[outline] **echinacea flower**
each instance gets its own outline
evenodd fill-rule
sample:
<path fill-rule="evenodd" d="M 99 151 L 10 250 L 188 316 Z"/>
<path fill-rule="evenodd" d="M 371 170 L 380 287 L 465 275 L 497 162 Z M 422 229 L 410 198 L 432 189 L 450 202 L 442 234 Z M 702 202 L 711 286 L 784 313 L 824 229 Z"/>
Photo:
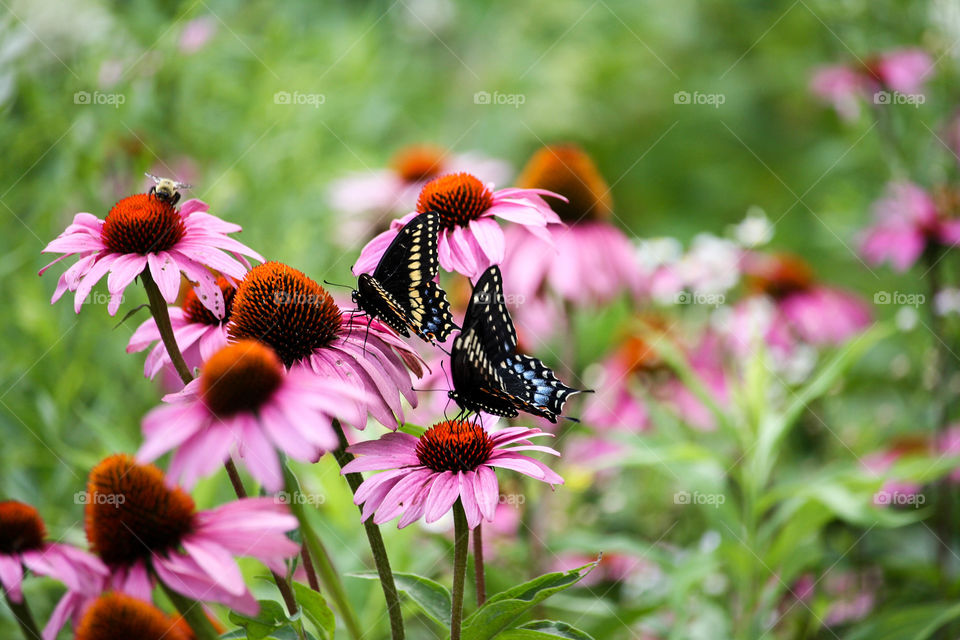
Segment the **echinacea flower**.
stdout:
<path fill-rule="evenodd" d="M 377 440 L 353 444 L 347 451 L 359 456 L 343 468 L 342 472 L 384 471 L 367 478 L 354 495 L 354 504 L 363 505 L 362 521 L 372 517 L 378 525 L 400 516 L 398 527 L 402 528 L 423 517 L 426 523 L 435 522 L 448 512 L 459 498 L 465 511 L 469 528 L 474 528 L 484 519 L 492 522 L 499 497 L 499 487 L 494 467 L 511 469 L 552 485 L 562 484 L 564 480 L 543 463 L 520 452 L 537 451 L 559 456 L 552 448 L 530 444 L 529 438 L 553 435 L 536 429 L 514 426 L 490 434 L 480 422 L 455 420 L 437 423 L 418 438 L 402 432 L 389 433 Z"/>
<path fill-rule="evenodd" d="M 451 153 L 438 146 L 426 144 L 417 144 L 400 148 L 391 159 L 388 168 L 349 175 L 333 182 L 330 187 L 329 200 L 331 208 L 347 217 L 338 223 L 337 234 L 343 244 L 356 244 L 359 237 L 364 241 L 387 227 L 388 216 L 406 213 L 416 208 L 418 195 L 425 184 L 434 178 L 447 173 L 468 172 L 485 182 L 501 183 L 510 178 L 510 167 L 502 161 L 471 152 L 460 154 Z"/>
<path fill-rule="evenodd" d="M 874 204 L 874 224 L 865 231 L 861 245 L 861 252 L 866 260 L 872 264 L 888 262 L 898 271 L 904 271 L 911 267 L 929 248 L 937 246 L 951 246 L 960 242 L 960 220 L 951 216 L 954 212 L 952 203 L 955 199 L 945 189 L 940 195 L 939 200 L 914 183 L 903 181 L 890 184 L 884 197 Z"/>
<path fill-rule="evenodd" d="M 79 612 L 73 604 L 72 594 L 95 594 L 99 585 L 107 574 L 107 569 L 99 559 L 84 551 L 65 544 L 48 542 L 45 524 L 35 508 L 19 501 L 0 501 L 0 585 L 11 600 L 16 603 L 23 603 L 22 584 L 25 566 L 35 574 L 54 578 L 64 583 L 68 590 L 59 604 L 44 634 L 45 638 L 54 638 L 67 618 Z"/>
<path fill-rule="evenodd" d="M 194 289 L 189 289 L 184 296 L 181 307 L 168 307 L 169 315 L 174 337 L 186 364 L 191 371 L 199 367 L 228 342 L 226 325 L 230 318 L 236 287 L 220 276 L 216 281 L 223 295 L 224 304 L 222 314 L 218 316 L 201 303 Z M 172 361 L 163 343 L 154 318 L 150 317 L 137 328 L 131 337 L 126 349 L 128 353 L 140 352 L 153 345 L 144 363 L 144 375 L 152 380 L 165 367 L 172 367 Z"/>
<path fill-rule="evenodd" d="M 815 279 L 812 269 L 801 258 L 787 254 L 763 254 L 754 252 L 745 255 L 743 265 L 748 286 L 754 293 L 768 296 L 774 303 L 777 313 L 775 322 L 785 323 L 801 340 L 812 345 L 837 345 L 858 334 L 868 327 L 871 321 L 870 309 L 862 300 L 845 291 L 818 283 Z"/>
<path fill-rule="evenodd" d="M 356 424 L 365 418 L 365 413 L 358 411 L 358 403 L 366 401 L 368 394 L 347 382 L 322 378 L 304 367 L 287 370 L 271 348 L 260 342 L 243 339 L 221 349 L 204 363 L 200 376 L 179 392 L 164 397 L 165 404 L 151 411 L 142 421 L 146 440 L 137 455 L 139 461 L 150 462 L 170 450 L 175 450 L 167 474 L 188 489 L 201 477 L 211 473 L 235 453 L 240 455 L 253 476 L 272 492 L 282 489 L 284 481 L 277 449 L 293 459 L 315 463 L 323 453 L 336 449 L 340 443 L 330 421 L 334 418 L 344 418 Z"/>
<path fill-rule="evenodd" d="M 87 608 L 75 630 L 74 640 L 194 640 L 193 632 L 182 618 L 168 615 L 148 602 L 119 592 L 110 592 L 99 597 Z"/>
<path fill-rule="evenodd" d="M 847 120 L 855 119 L 859 114 L 859 103 L 861 99 L 872 100 L 878 104 L 892 102 L 888 97 L 875 95 L 879 91 L 889 91 L 911 96 L 921 93 L 926 82 L 934 67 L 934 62 L 927 53 L 919 49 L 899 49 L 870 58 L 857 65 L 835 65 L 821 68 L 816 71 L 810 83 L 811 91 L 823 100 L 832 104 L 840 116 Z"/>
<path fill-rule="evenodd" d="M 130 456 L 119 454 L 106 458 L 92 470 L 88 484 L 88 498 L 85 514 L 85 529 L 91 548 L 111 571 L 107 587 L 149 601 L 155 577 L 172 590 L 198 601 L 221 603 L 246 615 L 256 615 L 258 604 L 247 588 L 234 556 L 256 557 L 273 571 L 285 572 L 284 560 L 297 554 L 299 546 L 285 535 L 299 525 L 286 507 L 271 498 L 244 498 L 207 511 L 197 511 L 190 495 L 178 487 L 169 486 L 162 472 L 156 466 L 139 464 Z"/>
<path fill-rule="evenodd" d="M 108 313 L 115 315 L 123 299 L 123 292 L 141 273 L 149 272 L 167 303 L 175 302 L 179 292 L 182 272 L 194 285 L 201 303 L 215 314 L 221 316 L 225 313 L 223 295 L 210 268 L 229 278 L 241 278 L 249 267 L 242 255 L 264 260 L 259 254 L 226 234 L 241 231 L 240 225 L 229 223 L 207 213 L 209 206 L 200 200 L 190 199 L 178 209 L 168 201 L 149 194 L 137 194 L 118 201 L 103 221 L 89 213 L 78 213 L 64 232 L 46 246 L 42 253 L 64 253 L 41 270 L 41 276 L 51 265 L 76 254 L 80 258 L 60 276 L 52 301 L 56 302 L 66 291 L 76 292 L 74 306 L 77 314 L 97 282 L 109 274 L 107 285 L 110 296 Z"/>
<path fill-rule="evenodd" d="M 684 422 L 699 429 L 708 430 L 714 428 L 714 417 L 695 394 L 676 375 L 658 353 L 659 341 L 677 341 L 670 327 L 658 316 L 641 320 L 649 327 L 650 335 L 634 335 L 627 338 L 618 349 L 602 363 L 601 376 L 596 385 L 598 392 L 587 399 L 584 408 L 583 419 L 586 424 L 603 429 L 615 429 L 633 432 L 649 429 L 650 420 L 647 402 L 650 397 L 670 408 Z M 707 331 L 693 347 L 683 349 L 688 364 L 718 405 L 723 406 L 728 402 L 727 376 L 722 365 L 719 345 L 714 335 Z"/>
<path fill-rule="evenodd" d="M 357 408 L 357 417 L 345 421 L 362 430 L 368 412 L 386 427 L 396 428 L 403 420 L 401 394 L 415 408 L 417 401 L 411 375 L 418 377 L 423 374 L 420 357 L 386 326 L 361 314 L 343 312 L 326 290 L 301 272 L 281 263 L 269 262 L 253 268 L 239 285 L 227 331 L 231 340 L 254 339 L 269 345 L 287 368 L 304 367 L 323 377 L 343 380 L 368 393 L 366 400 L 353 400 Z"/>
<path fill-rule="evenodd" d="M 551 243 L 523 228 L 513 226 L 507 230 L 507 250 L 504 264 L 505 286 L 508 293 L 532 298 L 546 285 L 564 299 L 579 304 L 607 302 L 623 291 L 637 292 L 641 284 L 638 262 L 632 242 L 624 232 L 610 222 L 613 206 L 609 187 L 592 160 L 580 147 L 572 144 L 544 146 L 532 156 L 516 182 L 519 187 L 547 190 L 565 196 L 566 201 L 550 197 L 545 199 L 567 227 L 554 229 Z"/>
<path fill-rule="evenodd" d="M 384 253 L 401 228 L 420 213 L 437 210 L 441 217 L 441 229 L 438 247 L 439 262 L 444 269 L 475 278 L 490 266 L 502 263 L 505 253 L 504 232 L 494 218 L 499 218 L 522 225 L 539 237 L 552 244 L 548 225 L 561 225 L 561 220 L 541 196 L 551 196 L 565 201 L 566 197 L 541 189 L 523 189 L 513 188 L 494 190 L 492 183 L 485 184 L 471 174 L 463 172 L 439 176 L 424 185 L 418 198 L 416 210 L 391 223 L 390 229 L 378 235 L 365 246 L 353 268 L 354 274 L 369 273 L 375 269 Z"/>

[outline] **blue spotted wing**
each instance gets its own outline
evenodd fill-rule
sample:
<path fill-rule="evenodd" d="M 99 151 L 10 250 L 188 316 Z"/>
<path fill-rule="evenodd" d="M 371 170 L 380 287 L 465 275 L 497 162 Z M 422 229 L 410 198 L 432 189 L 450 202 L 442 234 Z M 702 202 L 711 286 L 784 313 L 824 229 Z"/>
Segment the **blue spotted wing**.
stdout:
<path fill-rule="evenodd" d="M 517 352 L 517 335 L 504 299 L 500 267 L 492 266 L 477 280 L 464 320 L 462 330 L 453 343 L 451 369 L 454 389 L 449 394 L 464 410 L 480 411 L 505 417 L 515 417 L 522 411 L 556 422 L 568 397 L 580 391 L 565 385 L 540 360 Z"/>
<path fill-rule="evenodd" d="M 435 212 L 426 212 L 415 217 L 402 228 L 386 250 L 373 274 L 359 274 L 357 288 L 353 293 L 353 300 L 368 316 L 380 319 L 402 336 L 409 337 L 411 329 L 424 340 L 444 342 L 455 327 L 446 294 L 435 281 L 439 268 L 437 249 L 441 217 Z"/>

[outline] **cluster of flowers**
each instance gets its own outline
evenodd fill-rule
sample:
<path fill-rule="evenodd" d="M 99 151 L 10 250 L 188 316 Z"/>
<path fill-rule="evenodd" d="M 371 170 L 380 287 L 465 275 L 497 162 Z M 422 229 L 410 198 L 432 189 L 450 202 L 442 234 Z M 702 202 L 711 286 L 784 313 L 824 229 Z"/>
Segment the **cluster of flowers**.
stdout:
<path fill-rule="evenodd" d="M 405 422 L 403 402 L 418 406 L 413 381 L 424 374 L 424 360 L 384 324 L 343 307 L 313 279 L 284 264 L 271 261 L 229 236 L 241 228 L 209 214 L 207 204 L 193 199 L 176 206 L 177 199 L 155 190 L 121 199 L 103 220 L 83 212 L 44 251 L 63 254 L 40 272 L 72 255 L 79 259 L 61 274 L 52 301 L 71 291 L 78 313 L 96 283 L 106 276 L 111 316 L 118 311 L 127 288 L 139 278 L 146 290 L 153 317 L 141 324 L 130 339 L 128 352 L 149 350 L 143 371 L 149 379 L 161 374 L 172 392 L 143 419 L 144 443 L 134 457 L 118 453 L 105 459 L 91 472 L 85 509 L 89 552 L 46 542 L 43 525 L 33 508 L 17 503 L 0 510 L 1 580 L 16 600 L 23 568 L 59 578 L 69 588 L 44 633 L 52 639 L 71 616 L 79 638 L 162 637 L 146 629 L 156 622 L 170 636 L 190 629 L 152 606 L 152 592 L 157 585 L 200 602 L 216 602 L 250 615 L 258 609 L 233 558 L 246 555 L 260 559 L 275 575 L 285 575 L 300 547 L 285 535 L 301 525 L 283 502 L 270 497 L 240 499 L 208 511 L 197 511 L 188 492 L 199 479 L 239 460 L 268 493 L 285 489 L 284 457 L 308 463 L 349 444 L 340 423 L 364 430 L 370 417 L 393 432 Z M 344 467 L 343 474 L 382 469 L 356 490 L 355 501 L 377 524 L 398 518 L 401 528 L 420 518 L 433 523 L 460 501 L 471 528 L 493 519 L 500 495 L 494 467 L 509 468 L 551 484 L 563 483 L 557 474 L 522 451 L 557 452 L 528 440 L 546 434 L 535 428 L 511 427 L 495 430 L 487 419 L 474 422 L 442 420 L 418 438 L 398 431 L 348 448 L 359 457 Z M 503 233 L 493 216 L 516 222 L 549 241 L 547 226 L 563 226 L 538 189 L 494 189 L 463 171 L 424 184 L 416 208 L 443 206 L 447 215 L 440 247 L 441 264 L 472 276 L 504 255 Z M 170 452 L 166 474 L 151 463 Z M 377 245 L 371 243 L 358 264 L 373 260 Z M 248 257 L 263 263 L 251 269 Z"/>

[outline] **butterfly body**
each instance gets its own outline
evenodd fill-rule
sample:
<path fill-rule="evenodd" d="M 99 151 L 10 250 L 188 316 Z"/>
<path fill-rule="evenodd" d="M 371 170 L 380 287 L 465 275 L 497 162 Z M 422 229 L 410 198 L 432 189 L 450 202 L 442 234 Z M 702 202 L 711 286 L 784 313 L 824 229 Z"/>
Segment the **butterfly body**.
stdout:
<path fill-rule="evenodd" d="M 512 418 L 522 411 L 556 422 L 568 397 L 580 391 L 561 383 L 551 370 L 538 359 L 518 352 L 516 331 L 505 304 L 499 267 L 493 266 L 481 275 L 476 284 L 464 319 L 463 328 L 453 343 L 451 370 L 454 389 L 448 394 L 462 409 Z"/>
<path fill-rule="evenodd" d="M 373 274 L 359 274 L 357 288 L 353 293 L 353 300 L 369 317 L 381 320 L 402 336 L 409 337 L 411 330 L 424 340 L 444 342 L 455 328 L 446 294 L 435 281 L 439 267 L 437 247 L 440 224 L 439 213 L 427 212 L 417 216 L 403 227 L 384 253 Z"/>

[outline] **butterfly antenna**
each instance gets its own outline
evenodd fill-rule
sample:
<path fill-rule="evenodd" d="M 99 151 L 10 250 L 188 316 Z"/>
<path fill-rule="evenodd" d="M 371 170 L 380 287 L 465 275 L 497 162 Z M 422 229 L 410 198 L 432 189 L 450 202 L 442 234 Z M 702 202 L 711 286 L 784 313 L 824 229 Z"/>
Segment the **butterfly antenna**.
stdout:
<path fill-rule="evenodd" d="M 348 289 L 353 290 L 354 287 L 350 285 L 346 285 L 330 282 L 326 280 L 323 280 L 323 283 L 327 285 L 332 286 L 344 288 Z"/>
<path fill-rule="evenodd" d="M 366 356 L 366 352 L 365 350 L 370 330 L 373 320 L 372 316 L 368 322 L 366 328 L 365 336 L 363 344 L 363 352 L 365 358 Z"/>

